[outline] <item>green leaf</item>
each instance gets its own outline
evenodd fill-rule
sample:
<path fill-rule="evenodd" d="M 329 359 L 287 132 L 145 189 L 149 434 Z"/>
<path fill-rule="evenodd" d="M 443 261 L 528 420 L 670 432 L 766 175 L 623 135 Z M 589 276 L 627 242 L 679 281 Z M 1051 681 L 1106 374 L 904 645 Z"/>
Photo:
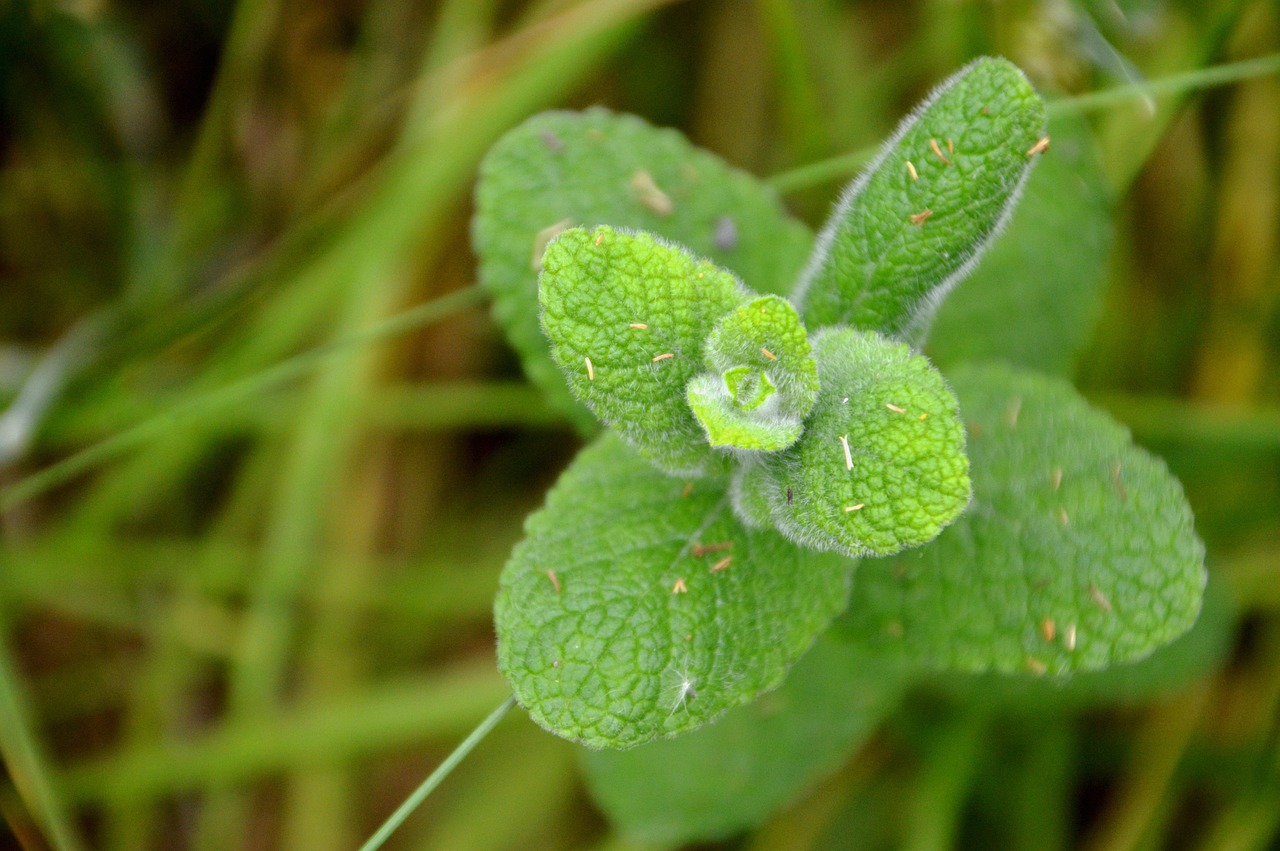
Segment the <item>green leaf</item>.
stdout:
<path fill-rule="evenodd" d="M 527 520 L 526 534 L 502 573 L 495 609 L 499 666 L 533 720 L 551 731 L 594 748 L 625 748 L 693 729 L 777 686 L 793 663 L 845 605 L 852 564 L 848 559 L 803 552 L 772 531 L 745 530 L 735 519 L 722 485 L 703 479 L 692 486 L 658 472 L 613 435 L 607 435 L 582 453 L 549 494 L 546 506 Z"/>
<path fill-rule="evenodd" d="M 503 137 L 491 150 L 481 166 L 472 238 L 479 260 L 479 279 L 494 298 L 494 317 L 519 355 L 528 377 L 546 392 L 552 404 L 584 427 L 594 427 L 594 420 L 569 393 L 551 360 L 538 323 L 537 274 L 543 249 L 555 234 L 571 227 L 603 224 L 655 233 L 727 268 L 759 292 L 787 292 L 804 263 L 813 241 L 812 232 L 785 212 L 775 193 L 749 175 L 731 168 L 717 157 L 690 144 L 677 131 L 654 128 L 638 118 L 597 108 L 580 113 L 552 112 L 535 116 Z"/>
<path fill-rule="evenodd" d="M 674 740 L 654 742 L 626 752 L 581 752 L 582 766 L 592 794 L 622 834 L 641 842 L 675 844 L 715 840 L 758 825 L 822 777 L 834 770 L 898 703 L 906 681 L 901 669 L 854 656 L 847 647 L 824 635 L 797 664 L 782 687 L 751 704 L 732 710 L 716 723 Z"/>
<path fill-rule="evenodd" d="M 1003 360 L 1013 365 L 1059 375 L 1071 373 L 1100 315 L 1113 240 L 1110 193 L 1086 123 L 1080 118 L 1063 116 L 1052 121 L 1052 147 L 1032 172 L 1016 213 L 1007 228 L 969 278 L 946 298 L 929 333 L 927 352 L 942 370 L 967 360 Z M 1071 250 L 1062 250 L 1065 239 Z"/>
<path fill-rule="evenodd" d="M 810 330 L 840 323 L 902 337 L 920 336 L 948 289 L 968 273 L 1013 209 L 1045 124 L 1044 104 L 1017 67 L 1003 59 L 980 58 L 940 85 L 901 125 L 868 170 L 851 185 L 821 233 L 816 250 L 794 295 L 806 325 Z"/>
<path fill-rule="evenodd" d="M 551 345 L 551 356 L 564 374 L 571 392 L 645 457 L 673 475 L 692 475 L 727 472 L 730 456 L 712 448 L 685 400 L 685 388 L 691 378 L 703 371 L 703 346 L 717 321 L 751 296 L 732 274 L 646 233 L 629 234 L 602 225 L 590 231 L 575 228 L 557 237 L 546 249 L 540 281 L 541 322 Z"/>
<path fill-rule="evenodd" d="M 1005 712 L 1041 715 L 1053 711 L 1076 711 L 1121 705 L 1136 705 L 1173 694 L 1216 671 L 1230 653 L 1236 625 L 1236 611 L 1222 580 L 1214 580 L 1211 575 L 1206 586 L 1202 611 L 1191 629 L 1145 658 L 1099 670 L 1079 672 L 1069 677 L 1040 677 L 1012 676 L 994 673 L 970 674 L 949 673 L 941 675 L 939 684 L 968 704 L 979 702 L 995 706 Z"/>
<path fill-rule="evenodd" d="M 974 505 L 932 544 L 904 557 L 862 562 L 845 631 L 865 647 L 937 669 L 1043 673 L 1095 670 L 1144 657 L 1186 631 L 1196 620 L 1206 579 L 1201 544 L 1180 485 L 1161 461 L 1132 444 L 1127 430 L 1090 406 L 1065 382 L 998 366 L 962 368 L 951 376 L 970 432 L 969 451 L 974 477 Z"/>
<path fill-rule="evenodd" d="M 970 495 L 964 431 L 958 416 L 958 403 L 939 373 L 905 344 L 889 341 L 875 333 L 833 328 L 817 335 L 813 344 L 823 388 L 800 440 L 794 446 L 744 466 L 734 486 L 735 507 L 747 523 L 770 524 L 802 546 L 857 555 L 890 553 L 927 542 L 962 512 Z"/>
<path fill-rule="evenodd" d="M 688 384 L 688 405 L 704 429 L 710 446 L 769 451 L 783 449 L 795 442 L 803 430 L 803 420 L 812 408 L 819 389 L 816 363 L 804 328 L 790 302 L 777 296 L 765 296 L 749 302 L 722 318 L 712 331 L 706 343 L 706 365 L 712 372 L 697 376 Z"/>

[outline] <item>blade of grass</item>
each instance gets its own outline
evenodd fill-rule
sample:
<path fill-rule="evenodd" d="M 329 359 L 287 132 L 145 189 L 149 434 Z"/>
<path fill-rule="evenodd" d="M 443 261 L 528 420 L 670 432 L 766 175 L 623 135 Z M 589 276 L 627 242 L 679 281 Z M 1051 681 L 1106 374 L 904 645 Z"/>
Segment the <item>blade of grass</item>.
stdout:
<path fill-rule="evenodd" d="M 510 693 L 489 658 L 456 665 L 445 672 L 366 687 L 360 694 L 329 704 L 308 706 L 224 725 L 201 739 L 186 743 L 160 742 L 68 768 L 59 775 L 59 785 L 69 802 L 88 806 L 108 799 L 118 803 L 150 800 L 208 786 L 224 786 L 306 766 L 329 765 L 383 749 L 399 749 L 452 737 L 466 731 L 478 716 Z"/>
<path fill-rule="evenodd" d="M 485 719 L 423 782 L 361 847 L 360 851 L 377 851 L 404 821 L 449 774 L 488 734 L 506 714 L 515 703 L 515 696 L 510 696 Z"/>
<path fill-rule="evenodd" d="M 160 413 L 120 433 L 82 450 L 0 491 L 0 511 L 9 509 L 110 461 L 131 450 L 144 446 L 172 429 L 186 425 L 206 415 L 244 402 L 255 395 L 303 375 L 327 359 L 359 347 L 381 342 L 425 326 L 480 303 L 486 297 L 477 284 L 441 297 L 371 325 L 365 330 L 299 354 L 268 369 L 182 403 L 174 409 Z"/>
<path fill-rule="evenodd" d="M 0 619 L 0 635 L 6 640 L 0 641 L 0 753 L 16 788 L 29 810 L 38 821 L 55 851 L 78 851 L 84 847 L 50 771 L 47 758 L 37 737 L 25 693 L 13 664 L 7 639 L 9 625 Z"/>

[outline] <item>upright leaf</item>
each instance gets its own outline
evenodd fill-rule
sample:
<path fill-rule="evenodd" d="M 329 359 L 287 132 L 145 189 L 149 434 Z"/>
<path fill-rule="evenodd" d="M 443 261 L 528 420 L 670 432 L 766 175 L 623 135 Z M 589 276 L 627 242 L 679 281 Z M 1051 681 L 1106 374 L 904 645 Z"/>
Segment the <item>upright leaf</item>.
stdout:
<path fill-rule="evenodd" d="M 889 341 L 875 333 L 831 328 L 815 336 L 814 348 L 823 389 L 798 443 L 783 451 L 768 454 L 743 467 L 734 486 L 735 507 L 746 521 L 775 527 L 802 546 L 856 555 L 887 554 L 928 541 L 961 513 L 968 501 L 970 488 L 964 431 L 958 417 L 958 403 L 939 373 L 905 344 Z"/>
<path fill-rule="evenodd" d="M 794 295 L 805 323 L 811 330 L 841 323 L 894 336 L 920 337 L 946 292 L 967 273 L 1010 215 L 1045 130 L 1045 105 L 1016 66 L 1001 58 L 976 60 L 946 81 L 902 124 L 867 171 L 850 186 L 818 238 L 818 244 Z"/>
<path fill-rule="evenodd" d="M 573 394 L 648 459 L 672 474 L 686 475 L 726 472 L 729 457 L 711 446 L 685 400 L 686 383 L 704 370 L 704 344 L 719 320 L 750 297 L 732 274 L 646 233 L 630 234 L 601 225 L 593 230 L 573 229 L 559 236 L 546 250 L 540 282 L 541 323 L 551 344 L 551 356 L 562 371 Z"/>
<path fill-rule="evenodd" d="M 627 836 L 643 842 L 676 844 L 719 839 L 757 825 L 844 761 L 898 702 L 907 683 L 903 668 L 858 656 L 827 634 L 802 658 L 778 690 L 749 705 L 731 710 L 721 721 L 676 739 L 654 742 L 626 752 L 583 752 L 581 758 L 589 788 L 612 822 Z"/>
<path fill-rule="evenodd" d="M 1008 227 L 967 280 L 948 295 L 929 331 L 927 353 L 943 370 L 965 361 L 1002 360 L 1016 366 L 1059 375 L 1070 375 L 1100 315 L 1113 238 L 1110 193 L 1086 123 L 1079 118 L 1064 116 L 1053 119 L 1051 148 L 1032 172 L 1016 212 Z"/>
<path fill-rule="evenodd" d="M 624 748 L 694 729 L 779 684 L 790 667 L 845 605 L 852 563 L 844 558 L 801 551 L 770 530 L 746 530 L 736 521 L 722 485 L 703 479 L 692 486 L 659 472 L 610 434 L 582 452 L 549 495 L 546 506 L 527 520 L 525 540 L 518 545 L 503 572 L 495 608 L 499 666 L 532 719 L 553 732 L 595 748 Z"/>
<path fill-rule="evenodd" d="M 638 118 L 597 108 L 580 113 L 550 112 L 535 116 L 506 135 L 493 147 L 481 166 L 472 231 L 481 282 L 493 295 L 495 318 L 520 357 L 526 372 L 557 407 L 586 429 L 595 425 L 592 417 L 572 398 L 552 362 L 538 323 L 537 278 L 543 249 L 554 235 L 571 227 L 607 224 L 654 233 L 730 270 L 759 292 L 787 292 L 803 265 L 813 240 L 810 230 L 785 212 L 775 193 L 749 175 L 732 168 L 712 154 L 694 147 L 675 130 L 654 128 Z"/>
<path fill-rule="evenodd" d="M 1016 672 L 1037 674 L 1095 670 L 1141 658 L 1185 632 L 1198 616 L 1206 578 L 1202 546 L 1181 487 L 1161 461 L 1132 444 L 1127 430 L 1084 402 L 1066 382 L 995 366 L 963 368 L 950 376 L 970 431 L 969 450 L 974 480 L 974 502 L 966 514 L 928 546 L 896 558 L 861 562 L 849 615 L 841 627 L 864 647 L 939 669 Z"/>

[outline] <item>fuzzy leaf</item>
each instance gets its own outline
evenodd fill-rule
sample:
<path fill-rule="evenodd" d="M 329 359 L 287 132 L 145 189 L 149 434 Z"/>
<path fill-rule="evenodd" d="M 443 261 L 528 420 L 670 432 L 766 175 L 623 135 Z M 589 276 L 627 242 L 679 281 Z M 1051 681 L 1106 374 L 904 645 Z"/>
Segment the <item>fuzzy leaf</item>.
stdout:
<path fill-rule="evenodd" d="M 624 835 L 641 842 L 670 845 L 719 839 L 759 824 L 817 780 L 835 769 L 897 703 L 906 682 L 902 669 L 854 656 L 847 647 L 824 635 L 798 663 L 780 689 L 751 704 L 731 710 L 721 721 L 678 739 L 651 743 L 626 752 L 582 752 L 581 758 L 587 782 L 596 800 Z"/>
<path fill-rule="evenodd" d="M 625 748 L 693 729 L 777 686 L 791 666 L 845 604 L 852 564 L 847 558 L 803 552 L 772 531 L 745 530 L 735 519 L 723 486 L 707 479 L 692 485 L 658 472 L 611 434 L 583 451 L 548 495 L 547 505 L 527 520 L 526 534 L 502 573 L 495 609 L 499 667 L 534 720 L 552 732 L 595 748 Z"/>
<path fill-rule="evenodd" d="M 819 387 L 816 365 L 805 330 L 790 302 L 777 296 L 766 296 L 750 301 L 719 320 L 706 342 L 706 367 L 713 371 L 695 377 L 688 386 L 688 405 L 705 430 L 710 446 L 772 451 L 792 445 L 803 431 L 803 420 L 813 406 Z"/>
<path fill-rule="evenodd" d="M 813 245 L 811 231 L 784 211 L 776 195 L 757 180 L 692 145 L 676 131 L 654 128 L 640 119 L 597 108 L 580 113 L 550 112 L 535 116 L 503 137 L 491 150 L 481 165 L 472 237 L 479 260 L 479 280 L 493 296 L 495 319 L 520 357 L 526 373 L 547 395 L 552 404 L 585 428 L 594 427 L 594 419 L 569 393 L 553 363 L 538 323 L 537 275 L 543 249 L 556 233 L 575 226 L 606 224 L 655 233 L 733 271 L 759 293 L 788 291 Z"/>
<path fill-rule="evenodd" d="M 1102 308 L 1102 292 L 1109 265 L 1113 235 L 1110 194 L 1086 124 L 1082 119 L 1063 116 L 1052 121 L 1052 146 L 1032 172 L 1020 203 L 1008 227 L 967 280 L 946 297 L 929 332 L 927 352 L 943 371 L 964 361 L 1003 360 L 1012 365 L 1060 375 L 1069 375 L 1089 338 Z M 1069 239 L 1070 250 L 1062 250 L 1063 238 Z"/>
<path fill-rule="evenodd" d="M 974 478 L 974 502 L 967 513 L 928 547 L 896 558 L 862 562 L 844 631 L 868 648 L 939 669 L 1042 673 L 1095 670 L 1144 657 L 1186 631 L 1196 620 L 1206 579 L 1203 549 L 1180 485 L 1161 461 L 1132 444 L 1127 430 L 1089 405 L 1065 382 L 999 366 L 962 368 L 951 376 L 970 432 L 969 449 Z"/>
<path fill-rule="evenodd" d="M 939 373 L 904 344 L 892 342 L 875 333 L 832 328 L 817 335 L 813 344 L 823 388 L 800 440 L 788 450 L 767 455 L 744 467 L 735 484 L 735 507 L 747 522 L 773 525 L 801 546 L 856 555 L 887 554 L 928 541 L 961 513 L 970 498 L 964 431 L 958 417 L 958 404 Z"/>
<path fill-rule="evenodd" d="M 970 64 L 942 84 L 901 125 L 868 170 L 850 186 L 819 237 L 818 245 L 794 296 L 807 328 L 844 324 L 907 338 L 919 337 L 948 289 L 968 272 L 1011 212 L 1034 157 L 1028 154 L 1044 134 L 1045 106 L 1020 71 L 1007 60 L 984 58 Z"/>
<path fill-rule="evenodd" d="M 648 459 L 674 475 L 697 475 L 726 472 L 729 456 L 713 449 L 685 401 L 685 385 L 703 369 L 703 347 L 716 322 L 750 297 L 732 274 L 646 233 L 630 234 L 602 225 L 590 231 L 575 228 L 559 236 L 546 249 L 540 283 L 542 325 L 551 345 L 551 356 L 563 372 L 573 394 Z"/>
<path fill-rule="evenodd" d="M 1077 711 L 1102 707 L 1133 706 L 1171 695 L 1212 674 L 1229 655 L 1235 635 L 1236 615 L 1230 593 L 1223 585 L 1223 580 L 1211 576 L 1205 588 L 1204 603 L 1197 621 L 1187 632 L 1140 660 L 1119 664 L 1105 669 L 1079 672 L 1069 677 L 1033 677 L 988 673 L 975 674 L 945 673 L 936 676 L 936 684 L 970 705 L 979 703 L 997 707 L 1003 712 L 1042 715 L 1055 711 Z"/>

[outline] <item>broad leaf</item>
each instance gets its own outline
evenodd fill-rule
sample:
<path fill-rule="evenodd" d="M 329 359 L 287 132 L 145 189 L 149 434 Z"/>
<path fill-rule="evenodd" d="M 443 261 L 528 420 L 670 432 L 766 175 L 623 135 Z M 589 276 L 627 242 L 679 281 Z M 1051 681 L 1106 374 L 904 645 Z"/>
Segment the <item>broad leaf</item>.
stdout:
<path fill-rule="evenodd" d="M 896 558 L 862 562 L 844 631 L 864 647 L 939 669 L 1042 673 L 1094 670 L 1141 658 L 1185 632 L 1196 620 L 1206 579 L 1202 546 L 1181 487 L 1160 460 L 1132 444 L 1127 430 L 1084 402 L 1066 382 L 995 366 L 963 368 L 950 376 L 970 432 L 969 451 L 974 479 L 974 501 L 967 513 L 927 547 Z"/>
<path fill-rule="evenodd" d="M 902 124 L 867 171 L 850 186 L 819 237 L 818 245 L 794 296 L 808 329 L 843 324 L 909 338 L 921 335 L 947 290 L 968 272 L 1010 214 L 1044 135 L 1045 106 L 1017 67 L 1005 60 L 985 58 L 975 61 L 947 80 Z"/>
<path fill-rule="evenodd" d="M 778 296 L 766 296 L 750 301 L 721 319 L 706 341 L 706 367 L 712 371 L 695 377 L 688 386 L 688 405 L 704 429 L 710 446 L 769 451 L 780 450 L 794 443 L 803 430 L 803 420 L 812 408 L 819 388 L 816 364 L 806 332 L 791 304 Z"/>
<path fill-rule="evenodd" d="M 1055 118 L 1052 127 L 1052 147 L 1032 172 L 1022 198 L 1007 228 L 969 278 L 946 298 L 929 333 L 927 352 L 943 371 L 963 361 L 1002 360 L 1013 365 L 1067 376 L 1073 369 L 1099 317 L 1113 239 L 1110 195 L 1086 124 L 1076 117 Z"/>
<path fill-rule="evenodd" d="M 657 471 L 613 435 L 608 435 L 582 452 L 549 495 L 546 506 L 527 520 L 526 534 L 503 571 L 495 608 L 499 666 L 533 720 L 551 731 L 594 748 L 625 748 L 693 729 L 777 686 L 794 663 L 845 604 L 852 562 L 844 558 L 801 551 L 773 531 L 746 530 L 735 520 L 722 484 L 710 479 L 690 484 Z"/>
<path fill-rule="evenodd" d="M 597 108 L 581 113 L 551 112 L 538 115 L 511 131 L 493 147 L 481 166 L 472 231 L 481 282 L 494 298 L 494 314 L 532 381 L 544 390 L 555 407 L 575 418 L 580 427 L 594 427 L 593 418 L 572 398 L 551 361 L 538 323 L 537 276 L 543 249 L 555 234 L 571 227 L 604 224 L 653 232 L 733 271 L 757 292 L 787 292 L 804 263 L 814 238 L 807 228 L 787 215 L 774 193 L 755 179 L 691 144 L 675 131 L 654 128 L 638 118 Z"/>
<path fill-rule="evenodd" d="M 1042 715 L 1054 711 L 1075 711 L 1100 707 L 1138 704 L 1172 694 L 1213 673 L 1229 655 L 1235 631 L 1236 615 L 1229 593 L 1222 581 L 1211 578 L 1206 586 L 1202 611 L 1191 629 L 1145 658 L 1099 670 L 1077 672 L 1069 677 L 1026 677 L 993 673 L 969 674 L 946 673 L 939 676 L 939 685 L 970 705 L 977 702 L 998 707 L 1004 712 Z"/>
<path fill-rule="evenodd" d="M 592 230 L 572 229 L 557 237 L 546 249 L 540 281 L 541 324 L 551 344 L 551 356 L 562 371 L 573 394 L 647 458 L 672 474 L 695 475 L 726 472 L 729 456 L 712 448 L 685 400 L 686 383 L 704 369 L 703 345 L 720 319 L 750 297 L 732 274 L 646 233 L 630 234 L 602 225 Z"/>
<path fill-rule="evenodd" d="M 581 758 L 589 788 L 612 822 L 627 836 L 644 842 L 676 844 L 717 839 L 756 826 L 840 764 L 899 701 L 906 681 L 901 668 L 854 656 L 847 646 L 825 636 L 798 663 L 781 688 L 751 704 L 732 710 L 717 723 L 677 739 L 652 743 L 626 752 L 583 752 Z"/>
<path fill-rule="evenodd" d="M 929 541 L 964 510 L 970 491 L 964 431 L 958 416 L 958 403 L 939 373 L 905 344 L 889 341 L 875 333 L 833 328 L 816 335 L 813 346 L 823 387 L 800 440 L 788 450 L 767 455 L 744 467 L 734 486 L 735 506 L 747 523 L 771 524 L 789 538 L 806 547 L 844 552 L 851 555 L 888 554 Z"/>

